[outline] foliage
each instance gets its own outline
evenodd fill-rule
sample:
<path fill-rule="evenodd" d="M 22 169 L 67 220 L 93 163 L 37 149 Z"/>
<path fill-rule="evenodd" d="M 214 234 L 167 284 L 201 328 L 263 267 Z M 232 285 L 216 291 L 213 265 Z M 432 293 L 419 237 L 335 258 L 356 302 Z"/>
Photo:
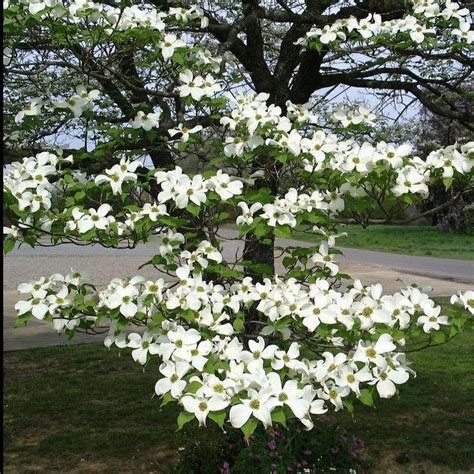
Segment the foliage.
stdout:
<path fill-rule="evenodd" d="M 350 472 L 358 467 L 364 442 L 348 434 L 342 429 L 323 421 L 318 424 L 311 432 L 303 431 L 299 426 L 289 426 L 289 430 L 279 427 L 268 431 L 258 430 L 246 443 L 242 436 L 230 434 L 222 439 L 207 439 L 195 440 L 185 449 L 181 451 L 176 469 L 177 473 L 193 473 L 218 472 L 222 474 L 239 473 L 267 472 L 271 473 L 302 472 L 306 469 L 312 472 L 325 472 L 329 469 L 339 472 Z"/>
<path fill-rule="evenodd" d="M 468 207 L 474 203 L 474 192 L 468 179 L 456 179 L 449 189 L 437 184 L 431 186 L 429 198 L 418 206 L 423 211 L 427 211 L 447 203 L 448 205 L 430 216 L 430 222 L 441 230 L 474 235 L 474 228 L 470 222 Z M 456 141 L 473 141 L 474 133 L 471 129 L 464 127 L 431 113 L 429 109 L 423 108 L 420 120 L 420 126 L 415 145 L 418 153 L 424 156 L 430 153 L 439 146 L 448 145 Z M 470 101 L 463 98 L 458 100 L 457 106 L 462 109 L 470 106 Z M 466 88 L 473 94 L 473 83 L 471 81 Z"/>

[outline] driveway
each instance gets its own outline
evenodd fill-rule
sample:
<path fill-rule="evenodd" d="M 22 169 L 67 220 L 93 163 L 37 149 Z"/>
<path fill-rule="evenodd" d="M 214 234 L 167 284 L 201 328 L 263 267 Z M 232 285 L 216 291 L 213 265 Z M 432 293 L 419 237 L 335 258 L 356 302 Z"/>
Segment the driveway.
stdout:
<path fill-rule="evenodd" d="M 37 279 L 41 276 L 56 273 L 67 273 L 72 268 L 84 270 L 89 274 L 88 280 L 97 285 L 106 285 L 113 277 L 140 275 L 149 278 L 157 278 L 157 272 L 151 267 L 145 267 L 138 271 L 139 266 L 156 253 L 156 248 L 150 244 L 139 246 L 135 249 L 117 250 L 93 246 L 82 247 L 67 244 L 55 247 L 38 247 L 33 249 L 26 246 L 14 250 L 4 258 L 4 316 L 3 320 L 4 338 L 4 350 L 12 350 L 43 346 L 88 342 L 95 340 L 103 340 L 103 336 L 96 337 L 82 335 L 69 342 L 64 337 L 58 337 L 49 327 L 38 321 L 33 321 L 24 327 L 14 329 L 15 312 L 13 306 L 19 298 L 16 288 L 19 283 Z M 340 248 L 345 254 L 337 257 L 342 270 L 366 284 L 378 282 L 382 283 L 386 292 L 393 292 L 409 284 L 416 283 L 422 286 L 432 286 L 434 296 L 448 296 L 459 290 L 465 291 L 474 287 L 474 262 L 458 260 L 398 255 L 381 252 Z M 235 240 L 227 240 L 224 245 L 223 253 L 226 258 L 231 260 L 242 251 L 242 242 Z M 277 239 L 276 245 L 312 246 L 310 243 Z M 236 231 L 224 229 L 221 236 L 231 239 L 236 237 Z M 277 260 L 277 272 L 283 273 L 283 266 Z"/>

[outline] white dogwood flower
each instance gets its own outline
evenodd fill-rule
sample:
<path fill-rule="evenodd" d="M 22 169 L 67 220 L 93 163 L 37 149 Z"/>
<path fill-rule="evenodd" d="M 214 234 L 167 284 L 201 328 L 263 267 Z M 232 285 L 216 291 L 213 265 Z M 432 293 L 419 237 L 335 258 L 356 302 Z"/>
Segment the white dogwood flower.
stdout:
<path fill-rule="evenodd" d="M 58 108 L 68 108 L 73 114 L 77 118 L 82 116 L 83 111 L 89 109 L 92 105 L 93 101 L 100 96 L 100 91 L 96 89 L 92 90 L 88 92 L 85 86 L 81 85 L 76 87 L 76 94 L 75 94 L 67 100 L 60 101 L 54 103 L 54 106 Z"/>
<path fill-rule="evenodd" d="M 363 341 L 359 341 L 356 351 L 352 360 L 366 363 L 371 362 L 375 363 L 379 367 L 383 366 L 385 363 L 384 355 L 395 350 L 396 348 L 392 338 L 389 334 L 382 334 L 375 344 L 364 344 Z"/>
<path fill-rule="evenodd" d="M 287 380 L 282 387 L 282 382 L 280 377 L 277 373 L 273 372 L 268 374 L 268 379 L 273 390 L 274 402 L 274 406 L 288 406 L 297 418 L 301 419 L 305 417 L 310 408 L 310 402 L 303 398 L 303 390 L 299 389 L 297 380 Z"/>
<path fill-rule="evenodd" d="M 185 395 L 181 400 L 183 406 L 187 412 L 194 413 L 198 421 L 200 426 L 206 426 L 206 419 L 209 412 L 220 411 L 226 408 L 229 403 L 220 397 L 216 396 L 209 398 Z"/>
<path fill-rule="evenodd" d="M 132 285 L 125 286 L 118 286 L 112 294 L 108 298 L 107 303 L 107 307 L 112 309 L 119 308 L 120 313 L 127 318 L 133 318 L 137 312 L 138 308 L 134 301 L 138 294 L 138 291 L 136 287 Z"/>
<path fill-rule="evenodd" d="M 242 403 L 232 406 L 229 414 L 231 423 L 233 427 L 238 428 L 242 427 L 252 415 L 263 423 L 266 428 L 272 425 L 271 414 L 271 410 L 274 405 L 273 389 L 270 386 L 257 391 L 252 389 L 248 391 L 248 399 L 241 400 Z"/>
<path fill-rule="evenodd" d="M 220 197 L 224 201 L 242 193 L 243 183 L 239 180 L 232 180 L 229 175 L 222 172 L 222 170 L 218 170 L 215 176 L 209 179 L 208 186 L 216 192 Z"/>
<path fill-rule="evenodd" d="M 159 128 L 159 120 L 162 113 L 159 111 L 148 113 L 142 111 L 138 111 L 134 119 L 130 122 L 132 127 L 136 129 L 141 128 L 145 130 L 145 131 L 149 131 L 153 128 Z"/>
<path fill-rule="evenodd" d="M 402 368 L 392 368 L 387 365 L 383 367 L 374 367 L 373 372 L 374 380 L 368 383 L 376 386 L 376 388 L 381 398 L 391 398 L 396 392 L 396 385 L 405 383 L 409 378 L 408 372 Z"/>
<path fill-rule="evenodd" d="M 163 39 L 158 45 L 161 50 L 164 59 L 166 60 L 172 57 L 176 49 L 186 47 L 186 43 L 182 40 L 177 38 L 175 34 L 166 34 Z"/>
<path fill-rule="evenodd" d="M 424 315 L 420 316 L 417 320 L 417 324 L 423 326 L 423 330 L 426 334 L 433 330 L 437 331 L 440 329 L 440 325 L 445 325 L 449 324 L 447 316 L 440 316 L 441 308 L 440 306 L 428 306 L 424 308 Z"/>
<path fill-rule="evenodd" d="M 33 98 L 30 103 L 26 105 L 23 109 L 18 112 L 15 117 L 15 123 L 21 123 L 24 119 L 25 116 L 37 116 L 41 114 L 41 109 L 43 105 L 42 99 L 38 97 L 39 98 Z"/>
<path fill-rule="evenodd" d="M 199 101 L 206 95 L 204 80 L 201 76 L 194 76 L 190 70 L 185 70 L 179 74 L 179 80 L 183 83 L 179 88 L 179 93 L 181 97 L 191 96 L 194 100 Z"/>
<path fill-rule="evenodd" d="M 339 266 L 333 262 L 333 258 L 331 254 L 329 254 L 329 249 L 327 241 L 323 241 L 320 245 L 319 252 L 315 254 L 311 257 L 311 261 L 316 264 L 320 265 L 324 268 L 328 268 L 332 276 L 336 275 L 339 271 Z"/>
<path fill-rule="evenodd" d="M 274 370 L 279 370 L 285 367 L 292 369 L 296 369 L 299 364 L 299 360 L 298 360 L 300 353 L 299 346 L 297 342 L 293 342 L 289 347 L 288 351 L 279 350 L 275 351 L 273 359 L 271 365 Z"/>
<path fill-rule="evenodd" d="M 127 346 L 133 349 L 132 356 L 133 360 L 143 365 L 145 364 L 147 360 L 148 354 L 155 355 L 159 353 L 160 349 L 160 345 L 154 342 L 155 335 L 147 331 L 145 331 L 143 335 L 136 333 L 132 333 L 128 335 L 128 341 Z"/>
<path fill-rule="evenodd" d="M 79 233 L 85 233 L 94 228 L 101 230 L 105 230 L 109 224 L 111 218 L 106 216 L 111 210 L 111 205 L 104 203 L 96 210 L 92 208 L 88 210 L 88 214 L 84 214 L 78 219 L 77 226 Z M 73 214 L 74 216 L 74 209 Z"/>
<path fill-rule="evenodd" d="M 169 129 L 168 132 L 169 133 L 171 137 L 176 137 L 174 136 L 179 135 L 179 140 L 183 142 L 188 142 L 191 134 L 197 133 L 203 129 L 202 125 L 197 125 L 189 129 L 181 123 L 179 123 L 177 128 L 173 129 Z"/>
<path fill-rule="evenodd" d="M 461 302 L 464 306 L 464 308 L 468 310 L 471 314 L 474 314 L 474 291 L 470 290 L 469 290 L 465 292 L 459 292 L 451 297 L 450 302 L 451 304 L 455 304 Z"/>
<path fill-rule="evenodd" d="M 57 293 L 48 295 L 46 299 L 47 299 L 49 306 L 49 312 L 53 313 L 59 308 L 63 308 L 63 307 L 71 305 L 71 301 L 67 299 L 69 292 L 67 286 L 63 286 Z"/>
<path fill-rule="evenodd" d="M 170 392 L 173 397 L 176 398 L 180 396 L 186 387 L 186 381 L 181 379 L 186 375 L 191 366 L 186 362 L 179 362 L 165 361 L 160 365 L 159 370 L 165 376 L 158 380 L 155 385 L 155 392 L 159 395 L 163 395 L 166 393 Z"/>
<path fill-rule="evenodd" d="M 20 316 L 30 311 L 34 317 L 38 319 L 42 320 L 46 314 L 49 310 L 49 306 L 46 300 L 47 292 L 42 289 L 33 291 L 29 300 L 21 300 L 16 303 L 14 307 Z"/>
<path fill-rule="evenodd" d="M 118 196 L 122 191 L 122 184 L 126 181 L 131 181 L 136 182 L 137 178 L 136 170 L 141 164 L 138 160 L 130 162 L 129 160 L 123 159 L 119 163 L 105 170 L 106 175 L 98 175 L 95 179 L 95 184 L 100 184 L 106 182 L 110 184 L 113 194 Z"/>
<path fill-rule="evenodd" d="M 161 344 L 160 349 L 161 354 L 164 360 L 168 360 L 172 357 L 175 360 L 184 361 L 190 363 L 193 357 L 192 351 L 197 348 L 197 343 L 200 341 L 201 337 L 200 333 L 195 329 L 190 329 L 186 330 L 183 326 L 179 326 L 174 330 L 168 331 L 167 336 L 169 342 L 163 343 Z"/>
<path fill-rule="evenodd" d="M 279 348 L 275 345 L 270 345 L 265 348 L 265 341 L 260 335 L 255 342 L 254 340 L 248 340 L 249 351 L 244 351 L 239 355 L 239 360 L 244 362 L 250 372 L 263 366 L 264 360 L 268 360 L 273 358 L 275 352 Z"/>

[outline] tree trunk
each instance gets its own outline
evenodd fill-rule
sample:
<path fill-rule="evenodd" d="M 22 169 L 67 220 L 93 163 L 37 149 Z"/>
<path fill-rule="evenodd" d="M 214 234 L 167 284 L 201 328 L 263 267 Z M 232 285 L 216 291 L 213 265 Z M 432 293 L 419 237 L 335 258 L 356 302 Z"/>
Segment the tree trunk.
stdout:
<path fill-rule="evenodd" d="M 270 243 L 263 243 L 258 237 L 251 237 L 246 241 L 243 254 L 243 258 L 254 263 L 269 265 L 272 275 L 275 275 L 274 249 L 275 240 L 273 235 L 265 240 L 270 240 Z M 275 162 L 273 158 L 264 155 L 255 160 L 256 169 L 263 169 L 265 173 L 263 177 L 256 180 L 254 187 L 258 189 L 265 187 L 270 188 L 273 195 L 277 195 L 279 191 L 279 184 L 277 171 L 280 164 Z M 268 103 L 278 105 L 282 108 L 282 112 L 286 114 L 286 107 L 285 103 L 287 98 L 286 92 L 287 88 L 283 86 L 270 94 Z M 262 281 L 263 277 L 259 272 L 248 271 L 248 275 L 252 277 L 255 281 Z"/>

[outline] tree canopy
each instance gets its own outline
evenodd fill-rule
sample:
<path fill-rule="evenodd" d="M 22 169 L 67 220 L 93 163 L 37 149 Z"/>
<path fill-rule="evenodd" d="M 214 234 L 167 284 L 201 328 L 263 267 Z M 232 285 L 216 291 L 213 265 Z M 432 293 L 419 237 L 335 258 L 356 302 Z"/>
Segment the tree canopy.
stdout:
<path fill-rule="evenodd" d="M 100 289 L 86 282 L 79 271 L 19 285 L 20 292 L 31 296 L 16 303 L 20 324 L 35 316 L 71 337 L 77 332 L 106 333 L 105 345 L 131 349 L 134 360 L 143 365 L 159 360 L 156 394 L 181 404 L 180 427 L 195 417 L 203 425 L 208 417 L 220 425 L 228 421 L 249 436 L 260 421 L 265 427 L 296 417 L 310 430 L 313 416 L 332 408 L 353 410 L 355 400 L 371 405 L 375 395 L 389 399 L 412 374 L 404 353 L 451 339 L 470 322 L 474 307 L 472 291 L 452 297 L 462 305 L 446 314 L 420 288 L 410 287 L 386 296 L 378 283 L 367 287 L 340 272 L 337 257 L 335 222 L 404 222 L 403 210 L 429 196 L 429 186 L 439 181 L 448 190 L 455 179 L 464 180 L 463 192 L 472 188 L 473 142 L 461 140 L 417 157 L 411 144 L 392 139 L 378 140 L 378 123 L 401 120 L 418 105 L 471 131 L 473 124 L 472 103 L 472 34 L 469 9 L 457 2 L 432 0 L 343 1 L 339 0 L 207 2 L 191 6 L 176 2 L 24 0 L 6 2 L 4 23 L 5 135 L 5 212 L 11 225 L 4 229 L 6 252 L 19 243 L 33 245 L 90 244 L 129 249 L 146 242 L 156 245 L 156 255 L 146 263 L 158 271 L 154 281 L 126 274 Z M 290 240 L 294 229 L 321 233 L 321 245 L 301 248 Z M 231 257 L 225 249 L 233 241 L 241 242 Z M 406 349 L 407 341 L 417 340 L 419 347 Z M 146 331 L 129 333 L 134 326 Z"/>

